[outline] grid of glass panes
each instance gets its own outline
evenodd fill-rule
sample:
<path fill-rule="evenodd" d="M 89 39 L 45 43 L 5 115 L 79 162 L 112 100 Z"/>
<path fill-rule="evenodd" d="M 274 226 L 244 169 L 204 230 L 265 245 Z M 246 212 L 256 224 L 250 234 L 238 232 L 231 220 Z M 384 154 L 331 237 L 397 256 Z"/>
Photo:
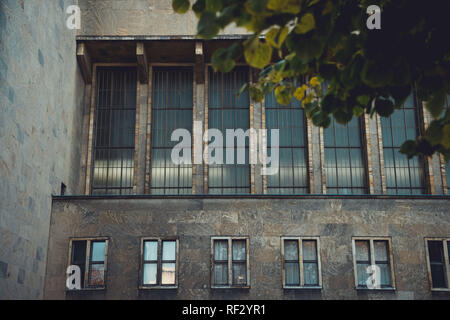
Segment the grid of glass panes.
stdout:
<path fill-rule="evenodd" d="M 238 93 L 243 84 L 248 83 L 249 71 L 247 67 L 237 67 L 233 71 L 226 73 L 214 72 L 210 67 L 209 72 L 209 86 L 208 113 L 209 129 L 216 129 L 220 130 L 223 136 L 223 157 L 222 164 L 209 164 L 208 173 L 208 192 L 211 194 L 241 194 L 250 193 L 249 139 L 245 138 L 245 146 L 239 147 L 235 138 L 234 147 L 226 147 L 226 129 L 242 129 L 245 133 L 249 128 L 250 122 L 249 113 L 249 95 L 247 90 L 238 96 Z M 233 151 L 234 156 L 233 164 L 226 164 L 226 154 Z M 246 160 L 238 163 L 238 154 L 244 155 L 241 158 Z M 216 157 L 215 151 L 212 151 L 211 157 Z"/>
<path fill-rule="evenodd" d="M 362 140 L 361 119 L 353 118 L 348 124 L 344 125 L 337 123 L 333 117 L 330 126 L 323 131 L 324 135 L 324 150 L 325 170 L 327 194 L 367 194 L 366 169 L 362 147 Z"/>
<path fill-rule="evenodd" d="M 357 286 L 363 288 L 367 288 L 367 282 L 371 274 L 367 271 L 369 266 L 374 265 L 376 266 L 380 273 L 379 284 L 381 288 L 388 288 L 392 287 L 389 242 L 386 240 L 355 240 L 355 255 L 357 282 Z M 371 253 L 373 249 L 373 258 Z"/>
<path fill-rule="evenodd" d="M 445 250 L 447 250 L 447 257 L 450 250 L 450 241 L 434 240 L 428 240 L 427 243 L 428 248 L 429 262 L 433 289 L 441 288 L 448 288 L 447 269 L 450 265 L 450 259 L 446 264 L 445 257 Z"/>
<path fill-rule="evenodd" d="M 411 94 L 401 109 L 395 109 L 394 113 L 388 118 L 381 117 L 381 122 L 383 142 L 383 148 L 386 182 L 387 194 L 422 194 L 426 193 L 424 180 L 424 166 L 422 157 L 416 156 L 408 160 L 407 156 L 399 152 L 401 145 L 407 140 L 415 140 L 418 133 L 417 116 L 417 105 L 413 96 Z"/>
<path fill-rule="evenodd" d="M 215 239 L 213 242 L 213 258 L 214 263 L 213 268 L 213 285 L 218 286 L 229 286 L 231 282 L 231 286 L 246 286 L 248 282 L 247 279 L 247 239 Z M 231 268 L 232 274 L 232 279 L 229 279 L 229 268 Z M 231 244 L 231 253 L 229 250 Z"/>
<path fill-rule="evenodd" d="M 319 268 L 317 244 L 317 240 L 311 239 L 284 239 L 284 267 L 285 281 L 284 285 L 287 287 L 292 286 L 319 286 Z M 299 243 L 301 246 L 301 250 L 300 250 Z M 300 270 L 303 270 L 302 274 Z"/>
<path fill-rule="evenodd" d="M 176 248 L 177 242 L 174 240 L 146 240 L 144 242 L 143 271 L 142 284 L 145 286 L 155 286 L 160 285 L 165 286 L 176 285 Z"/>
<path fill-rule="evenodd" d="M 267 176 L 267 192 L 270 194 L 304 194 L 308 193 L 307 147 L 306 136 L 306 120 L 301 102 L 293 98 L 290 104 L 285 106 L 277 103 L 274 92 L 265 96 L 265 109 L 266 121 L 268 157 L 270 157 L 271 139 L 271 129 L 279 129 L 279 170 L 277 174 Z"/>
<path fill-rule="evenodd" d="M 97 68 L 97 80 L 95 112 L 94 147 L 92 194 L 131 194 L 133 190 L 134 155 L 136 107 L 136 94 L 137 78 L 135 68 Z"/>
<path fill-rule="evenodd" d="M 88 263 L 88 276 L 87 287 L 92 288 L 100 288 L 105 286 L 105 262 L 106 240 L 73 240 L 71 250 L 71 265 L 75 265 L 80 268 L 81 276 L 80 283 L 83 288 L 85 284 L 85 273 L 86 263 Z M 88 247 L 89 243 L 90 251 L 87 255 Z M 88 262 L 85 260 L 88 256 Z"/>
<path fill-rule="evenodd" d="M 192 167 L 191 163 L 176 164 L 172 160 L 171 153 L 191 159 L 191 153 L 184 155 L 182 149 L 178 148 L 173 148 L 181 141 L 171 141 L 171 136 L 174 130 L 179 129 L 186 129 L 192 135 L 193 103 L 193 72 L 191 68 L 153 68 L 152 127 L 151 154 L 151 176 L 150 189 L 152 194 L 188 194 L 192 193 Z"/>

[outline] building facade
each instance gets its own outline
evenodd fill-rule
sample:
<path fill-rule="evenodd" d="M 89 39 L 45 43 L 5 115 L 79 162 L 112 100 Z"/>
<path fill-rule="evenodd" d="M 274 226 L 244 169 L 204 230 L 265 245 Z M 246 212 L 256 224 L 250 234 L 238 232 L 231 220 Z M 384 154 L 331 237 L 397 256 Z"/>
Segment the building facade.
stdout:
<path fill-rule="evenodd" d="M 448 299 L 450 295 L 450 227 L 447 165 L 442 157 L 408 159 L 398 152 L 401 143 L 421 133 L 431 120 L 413 89 L 407 102 L 389 118 L 363 116 L 344 126 L 334 121 L 327 130 L 314 127 L 297 101 L 281 107 L 270 94 L 260 103 L 252 102 L 247 93 L 236 95 L 242 85 L 256 80 L 257 72 L 241 62 L 230 74 L 213 73 L 210 62 L 214 50 L 246 37 L 245 30 L 231 27 L 210 42 L 195 38 L 196 16 L 173 14 L 170 0 L 97 1 L 79 0 L 74 3 L 81 8 L 81 29 L 74 31 L 65 29 L 66 9 L 72 2 L 5 2 L 1 3 L 0 18 L 2 40 L 0 67 L 2 84 L 1 144 L 1 204 L 0 298 L 91 299 Z M 223 155 L 207 154 L 207 158 L 245 155 L 245 163 L 172 163 L 171 156 L 179 140 L 171 139 L 173 131 L 181 128 L 192 135 L 192 154 L 206 150 L 209 142 L 201 137 L 209 129 L 266 129 L 271 147 L 271 129 L 279 129 L 279 173 L 265 176 L 263 163 L 249 164 L 250 145 L 225 147 Z M 67 282 L 67 268 L 81 277 Z M 375 289 L 366 268 L 374 268 Z M 25 62 L 17 63 L 17 53 L 22 54 Z M 36 82 L 20 83 L 29 78 Z"/>

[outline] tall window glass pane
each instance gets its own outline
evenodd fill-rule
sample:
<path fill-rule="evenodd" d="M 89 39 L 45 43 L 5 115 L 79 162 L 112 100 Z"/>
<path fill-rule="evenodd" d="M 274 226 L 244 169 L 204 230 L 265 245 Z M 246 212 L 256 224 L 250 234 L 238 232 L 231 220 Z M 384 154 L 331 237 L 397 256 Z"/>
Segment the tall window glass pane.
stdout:
<path fill-rule="evenodd" d="M 136 115 L 136 88 L 137 78 L 135 68 L 97 68 L 97 79 L 95 112 L 94 145 L 93 163 L 92 194 L 131 194 L 133 190 L 134 152 L 135 123 Z"/>
<path fill-rule="evenodd" d="M 319 284 L 318 269 L 317 245 L 315 240 L 302 240 L 303 261 L 304 283 L 307 286 L 316 286 Z"/>
<path fill-rule="evenodd" d="M 327 192 L 329 194 L 367 194 L 366 170 L 361 140 L 361 123 L 360 119 L 354 118 L 346 125 L 338 124 L 333 117 L 330 126 L 324 130 L 325 171 Z"/>
<path fill-rule="evenodd" d="M 365 287 L 367 286 L 366 282 L 369 276 L 367 273 L 367 268 L 370 264 L 370 245 L 369 241 L 362 240 L 355 241 L 356 257 L 355 256 L 357 269 L 356 271 L 357 273 L 357 278 L 358 286 Z"/>
<path fill-rule="evenodd" d="M 228 73 L 214 73 L 212 69 L 209 69 L 209 92 L 208 107 L 209 129 L 217 129 L 221 131 L 223 135 L 223 164 L 210 164 L 208 170 L 209 194 L 241 194 L 250 193 L 249 139 L 245 138 L 245 147 L 238 147 L 237 139 L 235 139 L 234 148 L 225 148 L 226 144 L 226 129 L 242 129 L 245 133 L 249 128 L 249 97 L 248 90 L 238 96 L 238 93 L 243 84 L 248 83 L 249 69 L 244 67 L 239 67 Z M 226 155 L 230 152 L 234 152 L 234 159 L 233 164 L 226 164 Z M 242 164 L 237 162 L 238 153 L 242 154 L 245 158 Z"/>
<path fill-rule="evenodd" d="M 190 194 L 192 191 L 192 164 L 175 164 L 172 160 L 171 156 L 173 149 L 181 141 L 171 141 L 171 136 L 174 130 L 179 129 L 186 129 L 192 136 L 193 102 L 193 74 L 192 69 L 182 68 L 173 69 L 169 68 L 154 68 L 153 73 L 152 129 L 151 154 L 151 184 L 150 188 L 152 194 Z M 182 149 L 174 150 L 180 157 L 185 156 Z M 187 157 L 191 160 L 191 154 Z"/>
<path fill-rule="evenodd" d="M 299 255 L 298 240 L 284 240 L 284 249 L 285 281 L 285 285 L 290 286 L 299 286 L 300 284 L 299 259 Z"/>
<path fill-rule="evenodd" d="M 228 240 L 215 240 L 214 243 L 214 285 L 227 285 L 228 283 Z"/>
<path fill-rule="evenodd" d="M 301 102 L 293 98 L 289 105 L 281 105 L 277 103 L 274 92 L 265 96 L 265 107 L 267 138 L 268 156 L 270 156 L 271 138 L 271 129 L 279 129 L 280 146 L 279 155 L 279 160 L 280 166 L 277 174 L 267 176 L 267 190 L 269 194 L 304 194 L 308 193 L 307 147 L 306 136 L 306 121 Z"/>
<path fill-rule="evenodd" d="M 391 285 L 390 265 L 389 256 L 389 250 L 388 241 L 382 240 L 373 242 L 374 248 L 375 265 L 380 268 L 380 283 L 381 287 L 390 287 Z"/>
<path fill-rule="evenodd" d="M 447 284 L 446 273 L 444 258 L 443 243 L 442 241 L 428 241 L 428 248 L 431 271 L 432 280 L 432 284 L 433 288 L 447 288 Z"/>
<path fill-rule="evenodd" d="M 401 108 L 396 110 L 389 118 L 381 117 L 381 122 L 383 141 L 383 147 L 387 193 L 390 194 L 422 194 L 426 193 L 424 179 L 424 170 L 423 159 L 417 156 L 408 160 L 407 156 L 399 152 L 401 145 L 407 140 L 414 140 L 418 134 L 417 111 L 417 105 L 412 94 Z"/>

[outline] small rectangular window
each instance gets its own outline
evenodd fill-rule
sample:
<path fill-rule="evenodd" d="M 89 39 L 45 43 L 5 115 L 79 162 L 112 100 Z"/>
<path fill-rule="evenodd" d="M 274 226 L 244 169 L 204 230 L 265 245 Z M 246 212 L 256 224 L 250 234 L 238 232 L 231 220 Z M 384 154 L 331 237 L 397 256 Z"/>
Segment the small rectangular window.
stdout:
<path fill-rule="evenodd" d="M 319 238 L 315 237 L 282 237 L 282 248 L 283 270 L 282 269 L 283 285 L 284 288 L 321 288 L 322 283 L 320 267 L 320 253 Z"/>
<path fill-rule="evenodd" d="M 150 238 L 142 239 L 142 265 L 141 288 L 176 288 L 178 284 L 177 280 L 178 260 L 178 239 L 172 239 Z"/>
<path fill-rule="evenodd" d="M 102 238 L 90 239 L 72 239 L 70 242 L 70 265 L 79 266 L 81 279 L 80 280 L 81 289 L 101 289 L 105 288 L 106 264 L 108 240 Z"/>
<path fill-rule="evenodd" d="M 390 238 L 353 238 L 353 253 L 355 276 L 355 284 L 357 289 L 395 289 L 394 282 L 395 284 L 392 260 L 391 242 Z"/>
<path fill-rule="evenodd" d="M 449 290 L 450 268 L 449 252 L 450 250 L 450 239 L 446 239 L 426 238 L 426 244 L 427 262 L 430 279 L 431 286 L 431 290 Z"/>
<path fill-rule="evenodd" d="M 245 237 L 212 237 L 212 287 L 249 287 L 249 255 L 248 251 L 249 245 L 249 240 Z"/>

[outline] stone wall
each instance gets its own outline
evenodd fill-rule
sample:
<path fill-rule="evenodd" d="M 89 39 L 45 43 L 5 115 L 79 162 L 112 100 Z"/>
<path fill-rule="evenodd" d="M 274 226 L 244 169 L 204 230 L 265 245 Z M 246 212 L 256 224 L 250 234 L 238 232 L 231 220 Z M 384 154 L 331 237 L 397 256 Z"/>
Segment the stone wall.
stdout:
<path fill-rule="evenodd" d="M 67 30 L 65 8 L 78 2 L 73 0 L 32 0 L 1 0 L 0 5 L 0 224 L 0 299 L 19 298 L 42 298 L 48 238 L 52 194 L 59 194 L 62 181 L 66 185 L 68 193 L 77 192 L 80 151 L 79 142 L 84 87 L 76 62 L 76 31 Z"/>
<path fill-rule="evenodd" d="M 449 199 L 396 199 L 392 198 L 356 199 L 341 199 L 318 196 L 313 199 L 268 198 L 264 199 L 227 199 L 194 197 L 190 199 L 145 199 L 59 198 L 54 200 L 51 222 L 48 263 L 46 278 L 45 298 L 51 299 L 269 299 L 449 299 L 449 293 L 431 293 L 428 281 L 424 237 L 450 237 Z M 355 290 L 351 241 L 354 236 L 391 236 L 396 290 L 375 292 Z M 73 237 L 109 237 L 109 242 L 106 291 L 65 292 L 65 272 L 68 261 L 69 239 Z M 282 290 L 280 236 L 320 236 L 323 285 L 323 290 Z M 173 290 L 138 290 L 140 237 L 178 236 L 180 247 L 179 289 Z M 210 289 L 210 236 L 248 236 L 250 243 L 250 264 L 251 288 L 247 290 Z"/>
<path fill-rule="evenodd" d="M 82 14 L 82 25 L 79 35 L 116 36 L 148 36 L 155 35 L 160 36 L 177 35 L 195 35 L 197 28 L 197 20 L 192 10 L 183 15 L 175 13 L 172 8 L 172 0 L 78 0 Z M 248 32 L 244 29 L 230 26 L 222 34 L 242 34 Z"/>

